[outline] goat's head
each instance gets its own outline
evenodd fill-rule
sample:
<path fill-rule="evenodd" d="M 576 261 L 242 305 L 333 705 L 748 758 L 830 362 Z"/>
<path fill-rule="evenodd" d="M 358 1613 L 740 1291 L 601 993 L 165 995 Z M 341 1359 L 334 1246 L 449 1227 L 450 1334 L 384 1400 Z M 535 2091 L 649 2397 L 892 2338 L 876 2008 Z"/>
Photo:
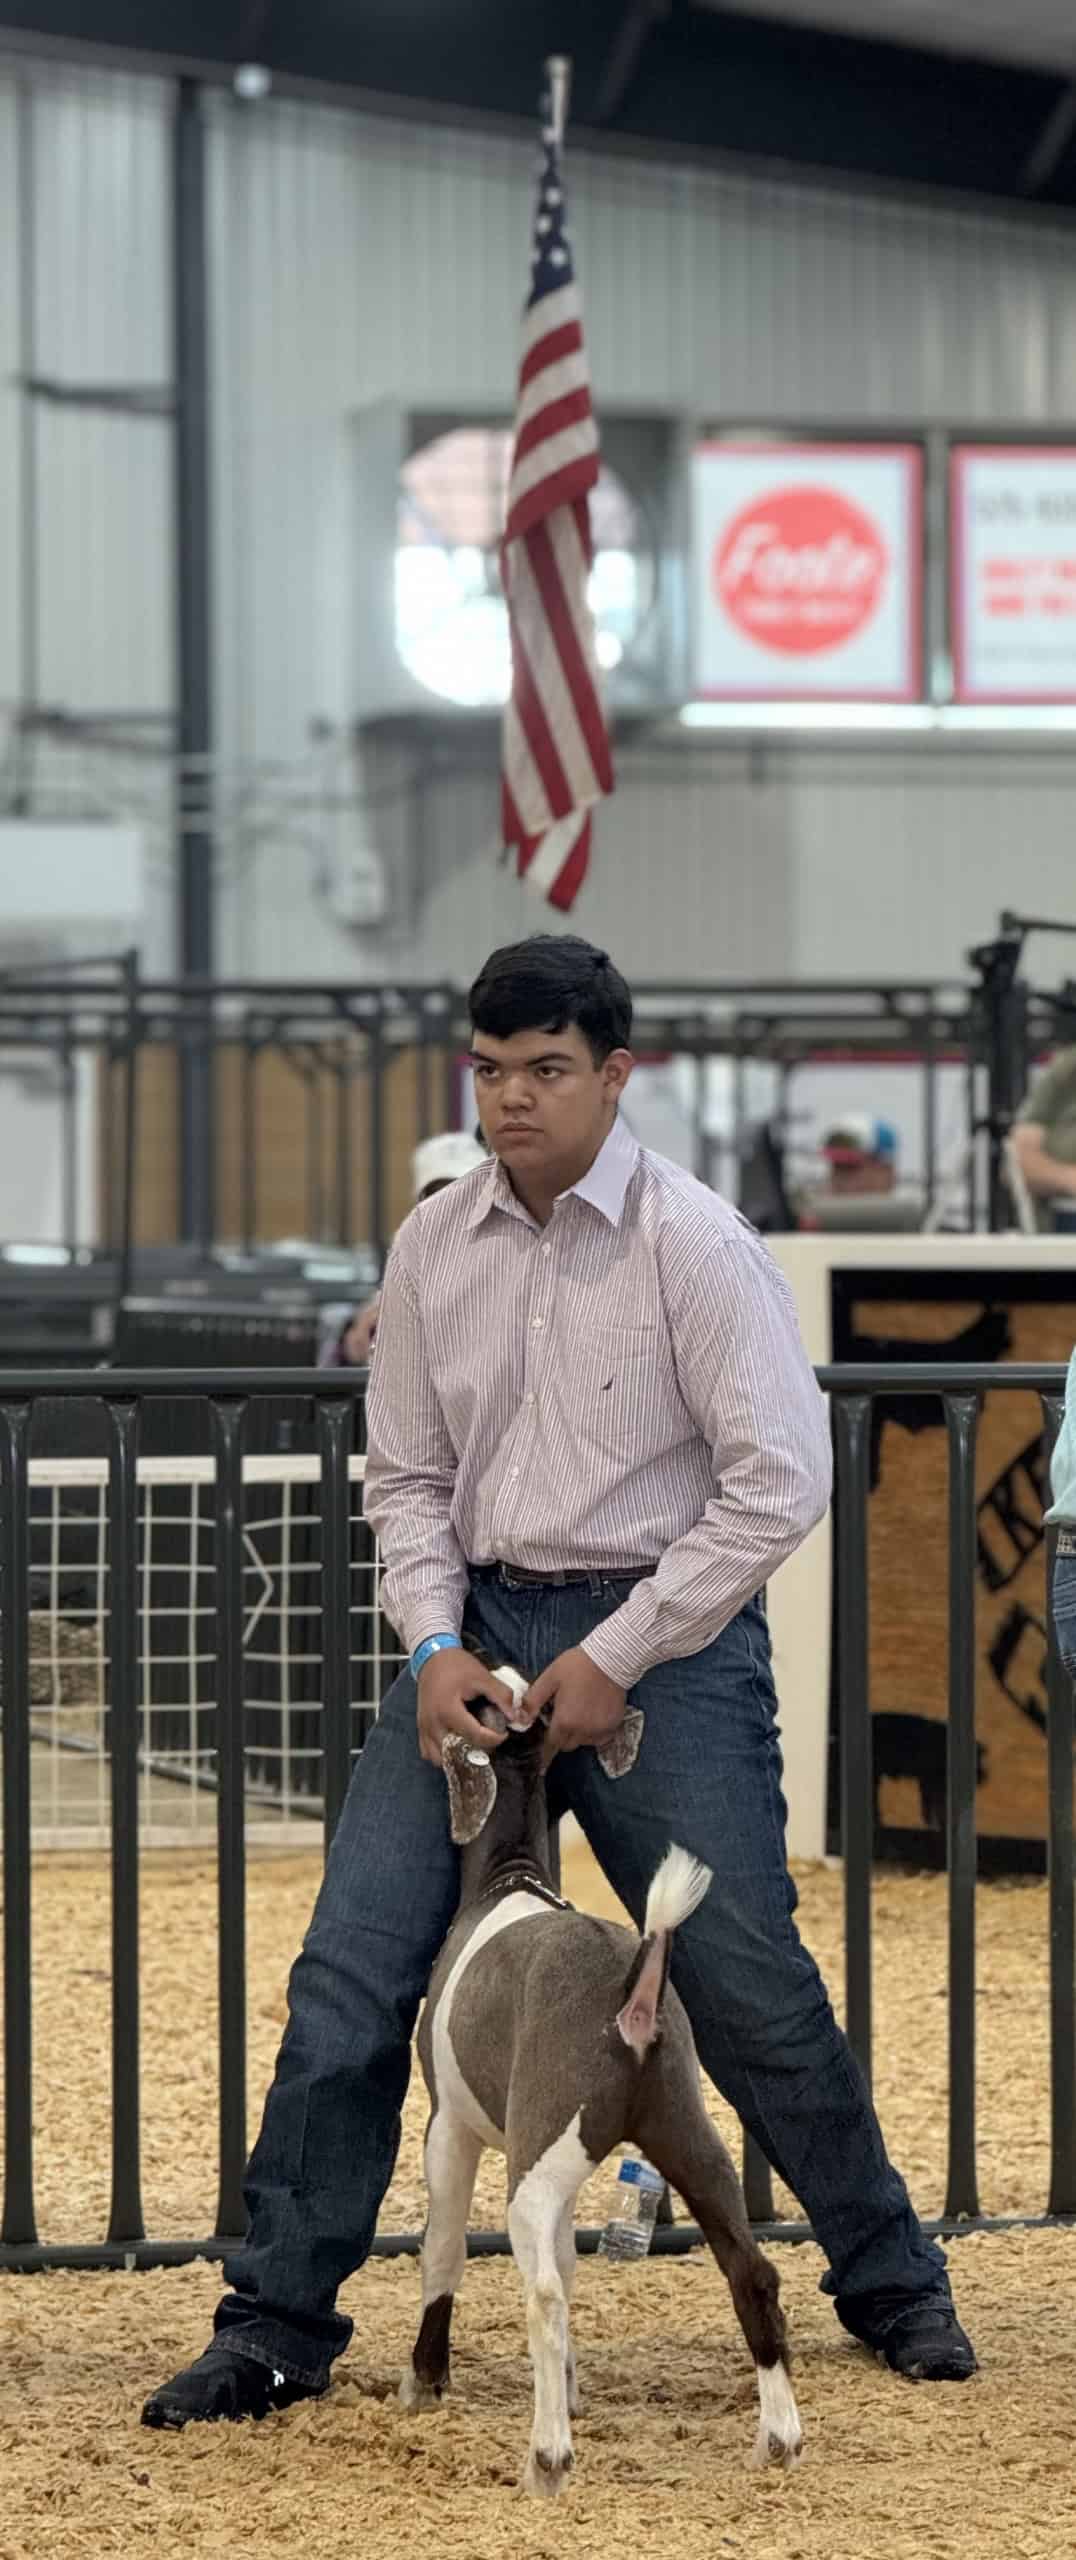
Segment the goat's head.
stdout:
<path fill-rule="evenodd" d="M 461 1736 L 450 1734 L 443 1740 L 442 1755 L 449 1790 L 451 1834 L 458 1846 L 469 1845 L 483 1831 L 498 1800 L 501 1779 L 521 1825 L 528 1803 L 538 1795 L 542 1782 L 546 1716 L 528 1724 L 517 1719 L 526 1684 L 522 1674 L 497 1662 L 475 1645 L 470 1647 L 512 1694 L 513 1706 L 504 1714 L 491 1700 L 474 1700 L 471 1715 L 488 1730 L 504 1737 L 496 1753 L 488 1755 Z M 627 1772 L 637 1757 L 644 1722 L 641 1711 L 629 1707 L 623 1724 L 598 1753 L 605 1775 L 615 1778 Z"/>
<path fill-rule="evenodd" d="M 514 1731 L 494 1704 L 485 1700 L 472 1702 L 471 1713 L 491 1734 L 503 1736 L 497 1754 L 487 1753 L 461 1735 L 447 1734 L 441 1748 L 449 1792 L 451 1834 L 456 1845 L 467 1846 L 484 1830 L 499 1798 L 499 1772 L 511 1768 L 513 1798 L 536 1793 L 542 1780 L 543 1734 L 540 1723 L 526 1730 Z"/>

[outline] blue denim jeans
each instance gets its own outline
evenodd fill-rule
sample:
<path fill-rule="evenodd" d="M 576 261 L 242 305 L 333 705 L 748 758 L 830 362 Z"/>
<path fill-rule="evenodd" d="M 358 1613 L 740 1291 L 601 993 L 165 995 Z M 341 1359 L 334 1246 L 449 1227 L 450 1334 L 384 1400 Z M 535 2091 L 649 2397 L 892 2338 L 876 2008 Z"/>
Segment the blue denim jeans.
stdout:
<path fill-rule="evenodd" d="M 673 1974 L 692 2021 L 702 2065 L 803 2205 L 831 2265 L 823 2282 L 847 2327 L 876 2343 L 911 2301 L 949 2298 L 944 2255 L 920 2230 L 903 2182 L 890 2163 L 864 2083 L 794 1922 L 796 1894 L 786 1866 L 782 1769 L 766 1619 L 759 1602 L 749 1605 L 707 1650 L 650 1671 L 632 1693 L 647 1719 L 639 1758 L 629 1775 L 610 1781 L 590 1749 L 560 1756 L 550 1774 L 551 1810 L 574 1812 L 610 1883 L 638 1922 L 654 1870 L 671 1841 L 690 1849 L 715 1871 L 710 1895 L 676 1937 Z M 399 1677 L 357 1763 L 308 1934 L 290 1979 L 288 2024 L 245 2185 L 248 2235 L 224 2265 L 230 2287 L 215 2321 L 245 2352 L 294 2378 L 323 2380 L 353 2329 L 334 2307 L 338 2287 L 366 2258 L 395 2162 L 416 2014 L 458 1900 L 458 1860 L 449 1838 L 445 1781 L 418 1753 L 413 1681 Z M 586 1586 L 513 1586 L 494 1570 L 473 1575 L 467 1629 L 532 1677 L 621 1603 L 624 1587 L 596 1578 Z"/>
<path fill-rule="evenodd" d="M 1052 1595 L 1059 1647 L 1062 1659 L 1071 1677 L 1076 1681 L 1076 1526 L 1065 1523 L 1058 1528 Z"/>

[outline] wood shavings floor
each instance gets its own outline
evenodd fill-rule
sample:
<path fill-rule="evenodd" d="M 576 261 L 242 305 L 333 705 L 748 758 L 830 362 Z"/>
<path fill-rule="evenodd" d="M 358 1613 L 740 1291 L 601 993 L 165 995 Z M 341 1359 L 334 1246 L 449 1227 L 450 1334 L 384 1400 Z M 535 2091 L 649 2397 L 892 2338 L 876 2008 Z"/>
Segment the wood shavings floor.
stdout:
<path fill-rule="evenodd" d="M 510 2262 L 473 2263 L 459 2305 L 453 2398 L 431 2418 L 405 2416 L 392 2394 L 416 2324 L 417 2272 L 413 2262 L 377 2262 L 346 2289 L 357 2335 L 327 2400 L 254 2425 L 155 2437 L 137 2425 L 144 2392 L 204 2345 L 220 2277 L 211 2265 L 134 2277 L 59 2274 L 0 2280 L 0 2560 L 89 2560 L 151 2548 L 187 2560 L 223 2554 L 395 2560 L 435 2545 L 470 2560 L 582 2560 L 582 2555 L 736 2553 L 772 2560 L 927 2560 L 952 2550 L 1002 2560 L 1059 2560 L 1076 2549 L 1076 2231 L 968 2237 L 950 2250 L 958 2298 L 984 2360 L 980 2379 L 964 2389 L 903 2386 L 844 2338 L 817 2287 L 822 2262 L 812 2246 L 778 2252 L 808 2453 L 789 2480 L 751 2472 L 754 2384 L 720 2276 L 706 2257 L 624 2268 L 581 2262 L 574 2319 L 584 2395 L 574 2486 L 554 2510 L 525 2500 L 517 2486 L 529 2428 L 530 2387 L 518 2280 Z M 50 2240 L 103 2230 L 108 2202 L 108 1883 L 103 1861 L 46 1859 L 34 1871 L 38 2224 Z M 206 2230 L 211 2219 L 215 2126 L 213 1872 L 202 1856 L 147 1859 L 143 1895 L 145 2195 L 148 2228 L 161 2235 Z M 1046 1899 L 1041 1883 L 979 1888 L 980 2186 L 987 2211 L 1039 2210 L 1047 2179 Z M 941 2206 L 945 2141 L 945 1881 L 885 1875 L 876 1884 L 876 2086 L 885 2132 L 924 2212 Z M 249 1875 L 251 2119 L 255 2125 L 284 2015 L 284 1984 L 316 1891 L 317 1862 L 296 1856 L 255 1860 Z M 801 1872 L 801 1924 L 840 2000 L 841 1880 L 835 1870 Z M 420 2223 L 422 2098 L 413 2088 L 386 2228 Z M 593 1907 L 615 1907 L 583 1855 L 570 1854 L 565 1888 Z M 475 2220 L 503 2221 L 499 2172 L 485 2168 Z M 614 2176 L 607 2167 L 583 2197 L 585 2219 L 602 2219 Z"/>

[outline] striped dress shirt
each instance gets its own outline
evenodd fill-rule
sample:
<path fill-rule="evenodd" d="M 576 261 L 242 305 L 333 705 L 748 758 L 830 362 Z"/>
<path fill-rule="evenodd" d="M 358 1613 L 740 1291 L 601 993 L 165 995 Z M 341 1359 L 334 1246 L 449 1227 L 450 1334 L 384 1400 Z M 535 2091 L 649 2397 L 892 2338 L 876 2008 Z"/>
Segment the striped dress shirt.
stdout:
<path fill-rule="evenodd" d="M 385 1606 L 409 1653 L 428 1633 L 460 1633 L 470 1566 L 502 1561 L 535 1572 L 641 1570 L 623 1605 L 586 1639 L 586 1652 L 626 1690 L 657 1662 L 700 1651 L 762 1586 L 823 1513 L 831 1485 L 828 1417 L 799 1335 L 791 1293 L 759 1237 L 723 1200 L 673 1164 L 639 1147 L 619 1117 L 588 1174 L 558 1201 L 545 1229 L 533 1220 L 494 1161 L 417 1207 L 399 1231 L 388 1266 L 370 1386 L 365 1508 L 385 1556 Z"/>

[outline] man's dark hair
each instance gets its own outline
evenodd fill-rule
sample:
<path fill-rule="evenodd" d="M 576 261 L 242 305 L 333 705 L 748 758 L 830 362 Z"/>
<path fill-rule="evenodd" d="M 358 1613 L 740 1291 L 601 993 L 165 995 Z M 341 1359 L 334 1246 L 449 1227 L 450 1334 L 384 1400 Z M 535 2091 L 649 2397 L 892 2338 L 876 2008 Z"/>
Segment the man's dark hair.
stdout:
<path fill-rule="evenodd" d="M 630 1045 L 633 1001 L 627 984 L 604 951 L 573 935 L 536 935 L 493 952 L 470 990 L 469 1005 L 472 1028 L 502 1041 L 525 1029 L 561 1032 L 574 1024 L 585 1038 L 598 1065 L 614 1050 Z"/>

